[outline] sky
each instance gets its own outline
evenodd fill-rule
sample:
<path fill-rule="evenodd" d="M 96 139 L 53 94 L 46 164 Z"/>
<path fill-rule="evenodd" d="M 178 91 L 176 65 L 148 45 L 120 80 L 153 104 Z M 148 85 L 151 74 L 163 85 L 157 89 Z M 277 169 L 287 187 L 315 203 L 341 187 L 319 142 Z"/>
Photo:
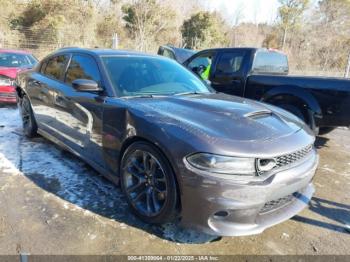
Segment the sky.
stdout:
<path fill-rule="evenodd" d="M 279 6 L 278 0 L 203 0 L 203 3 L 206 9 L 212 10 L 216 10 L 221 12 L 227 20 L 233 24 L 235 23 L 235 17 L 240 17 L 239 22 L 252 22 L 265 23 L 263 22 L 272 23 L 276 19 L 278 6 Z M 236 13 L 241 13 L 241 15 L 237 16 Z M 241 10 L 241 12 L 238 11 Z"/>

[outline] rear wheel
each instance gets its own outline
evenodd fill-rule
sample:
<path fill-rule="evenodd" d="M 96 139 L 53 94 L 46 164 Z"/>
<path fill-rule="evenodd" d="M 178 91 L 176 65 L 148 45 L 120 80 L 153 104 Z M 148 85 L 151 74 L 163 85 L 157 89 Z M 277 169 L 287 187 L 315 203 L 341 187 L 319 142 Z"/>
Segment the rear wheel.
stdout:
<path fill-rule="evenodd" d="M 135 214 L 147 223 L 160 224 L 170 222 L 176 218 L 177 212 L 177 191 L 175 179 L 172 169 L 168 161 L 162 153 L 155 147 L 149 143 L 145 142 L 136 142 L 128 147 L 123 156 L 121 163 L 121 172 L 120 174 L 122 190 L 126 196 L 128 202 Z"/>
<path fill-rule="evenodd" d="M 293 114 L 302 120 L 306 123 L 307 123 L 307 117 L 305 113 L 304 113 L 298 108 L 294 106 L 286 104 L 281 104 L 283 105 L 277 105 L 280 107 Z"/>
<path fill-rule="evenodd" d="M 23 131 L 26 136 L 30 138 L 35 137 L 37 134 L 37 126 L 33 112 L 31 106 L 29 99 L 28 100 L 27 96 L 23 96 L 23 97 L 20 104 L 20 112 L 22 120 Z"/>
<path fill-rule="evenodd" d="M 319 134 L 320 135 L 324 135 L 329 133 L 335 129 L 337 128 L 335 127 L 320 127 Z"/>
<path fill-rule="evenodd" d="M 288 104 L 283 104 L 279 105 L 276 106 L 278 106 L 293 114 L 299 118 L 304 122 L 306 123 L 316 136 L 319 134 L 319 128 L 315 126 L 315 121 L 314 116 L 305 109 L 306 110 L 302 110 L 295 106 Z"/>

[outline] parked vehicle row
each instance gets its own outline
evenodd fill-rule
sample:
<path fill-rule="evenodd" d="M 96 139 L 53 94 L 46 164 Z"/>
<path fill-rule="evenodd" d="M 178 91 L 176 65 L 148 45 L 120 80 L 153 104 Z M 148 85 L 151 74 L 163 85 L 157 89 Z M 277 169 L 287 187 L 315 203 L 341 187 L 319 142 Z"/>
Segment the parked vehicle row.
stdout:
<path fill-rule="evenodd" d="M 184 226 L 198 229 L 210 234 L 234 236 L 261 233 L 264 229 L 290 218 L 306 207 L 314 192 L 312 181 L 318 162 L 318 155 L 313 145 L 315 138 L 313 133 L 300 119 L 278 107 L 216 92 L 196 75 L 176 62 L 166 58 L 133 52 L 94 49 L 64 48 L 44 58 L 34 69 L 21 72 L 17 75 L 16 87 L 24 132 L 29 138 L 39 134 L 77 155 L 116 184 L 120 185 L 132 210 L 143 220 L 149 223 L 179 222 Z"/>
<path fill-rule="evenodd" d="M 0 49 L 0 103 L 9 103 L 16 104 L 16 95 L 14 81 L 18 72 L 26 69 L 34 67 L 38 62 L 36 58 L 31 54 L 25 51 L 17 50 L 4 49 Z"/>
<path fill-rule="evenodd" d="M 211 85 L 216 91 L 269 103 L 282 108 L 294 114 L 307 123 L 317 136 L 319 134 L 324 134 L 339 126 L 350 126 L 350 79 L 317 77 L 295 76 L 288 76 L 289 69 L 287 56 L 279 51 L 259 48 L 220 48 L 200 51 L 190 57 L 186 61 L 176 60 L 197 74 L 205 80 L 209 81 Z M 164 46 L 159 49 L 159 54 L 171 58 L 176 59 L 176 54 L 180 52 L 178 48 L 174 48 L 170 46 Z M 167 54 L 161 51 L 167 49 Z"/>

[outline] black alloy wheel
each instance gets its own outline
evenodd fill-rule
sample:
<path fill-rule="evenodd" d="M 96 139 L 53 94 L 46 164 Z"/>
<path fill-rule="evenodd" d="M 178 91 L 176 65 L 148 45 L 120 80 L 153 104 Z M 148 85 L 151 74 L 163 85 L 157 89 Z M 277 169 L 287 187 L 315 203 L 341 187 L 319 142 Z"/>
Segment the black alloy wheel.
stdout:
<path fill-rule="evenodd" d="M 129 204 L 137 215 L 146 222 L 156 224 L 169 222 L 173 220 L 176 214 L 177 194 L 175 179 L 171 168 L 167 160 L 162 153 L 149 143 L 143 142 L 136 142 L 129 147 L 124 154 L 121 167 L 121 181 L 123 191 L 127 198 Z"/>
<path fill-rule="evenodd" d="M 37 126 L 33 113 L 29 99 L 28 100 L 27 96 L 24 96 L 21 100 L 20 108 L 20 112 L 22 120 L 23 131 L 26 136 L 30 138 L 35 137 L 37 134 Z"/>

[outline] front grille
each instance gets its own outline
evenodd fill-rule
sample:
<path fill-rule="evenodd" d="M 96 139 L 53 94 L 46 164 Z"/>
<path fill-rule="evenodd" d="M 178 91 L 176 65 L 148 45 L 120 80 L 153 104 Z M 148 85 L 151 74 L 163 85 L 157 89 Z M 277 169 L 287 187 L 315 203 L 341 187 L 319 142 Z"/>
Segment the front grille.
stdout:
<path fill-rule="evenodd" d="M 262 214 L 270 212 L 278 209 L 285 206 L 293 201 L 295 198 L 293 194 L 291 194 L 284 197 L 274 200 L 267 202 L 260 211 L 259 213 Z"/>
<path fill-rule="evenodd" d="M 14 93 L 0 93 L 0 98 L 16 98 L 16 94 Z"/>
<path fill-rule="evenodd" d="M 276 163 L 275 167 L 272 170 L 268 171 L 269 172 L 270 172 L 277 169 L 288 166 L 290 165 L 306 158 L 313 149 L 313 145 L 312 144 L 302 149 L 289 154 L 284 155 L 276 157 L 274 159 Z M 259 175 L 263 175 L 263 174 L 267 173 L 267 171 L 263 171 L 259 170 L 259 167 L 257 167 L 257 171 Z"/>
<path fill-rule="evenodd" d="M 313 145 L 310 145 L 300 150 L 293 153 L 281 156 L 276 158 L 277 166 L 275 167 L 281 167 L 289 165 L 302 159 L 308 155 L 312 150 L 313 149 Z"/>

